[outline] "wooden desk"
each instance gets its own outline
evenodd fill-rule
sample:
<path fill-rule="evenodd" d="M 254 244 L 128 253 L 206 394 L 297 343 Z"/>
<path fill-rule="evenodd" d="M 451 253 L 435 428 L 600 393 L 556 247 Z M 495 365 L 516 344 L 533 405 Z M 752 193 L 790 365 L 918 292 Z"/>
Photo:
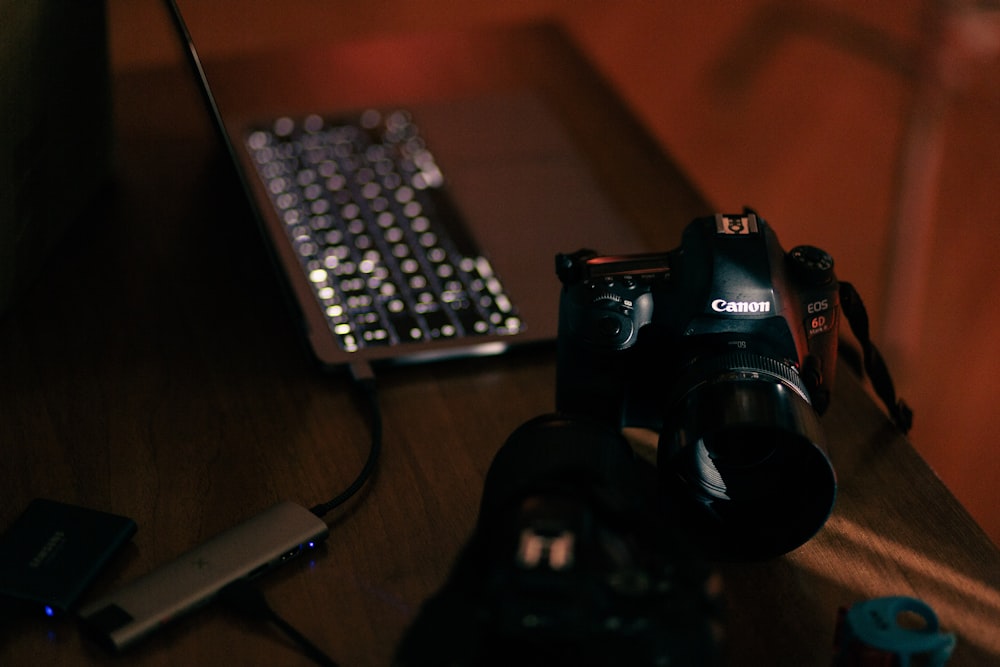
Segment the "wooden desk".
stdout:
<path fill-rule="evenodd" d="M 213 141 L 210 127 L 186 68 L 176 67 L 116 75 L 117 178 L 114 189 L 16 310 L 0 323 L 0 435 L 5 459 L 0 476 L 0 526 L 7 526 L 32 497 L 42 496 L 130 515 L 141 526 L 133 542 L 94 586 L 90 598 L 136 577 L 282 498 L 310 505 L 345 487 L 361 466 L 370 441 L 365 412 L 346 377 L 317 372 L 303 349 L 240 196 Z M 313 560 L 293 563 L 261 582 L 275 610 L 345 666 L 384 665 L 421 602 L 440 586 L 474 522 L 485 472 L 496 449 L 516 426 L 554 406 L 554 353 L 548 348 L 508 356 L 379 371 L 386 434 L 384 456 L 370 491 L 332 521 L 332 538 Z M 731 665 L 828 665 L 837 607 L 879 595 L 915 595 L 935 606 L 946 628 L 959 634 L 954 666 L 1000 663 L 1000 554 L 844 367 L 825 426 L 841 486 L 835 513 L 818 537 L 786 557 L 762 563 L 724 565 Z M 560 34 L 545 26 L 498 33 L 433 37 L 427 51 L 457 64 L 439 86 L 538 87 L 561 113 L 616 199 L 654 247 L 673 248 L 685 223 L 708 208 Z M 99 665 L 307 664 L 283 638 L 210 607 L 173 624 L 118 661 L 81 638 L 70 620 L 24 619 L 0 630 L 0 664 Z"/>

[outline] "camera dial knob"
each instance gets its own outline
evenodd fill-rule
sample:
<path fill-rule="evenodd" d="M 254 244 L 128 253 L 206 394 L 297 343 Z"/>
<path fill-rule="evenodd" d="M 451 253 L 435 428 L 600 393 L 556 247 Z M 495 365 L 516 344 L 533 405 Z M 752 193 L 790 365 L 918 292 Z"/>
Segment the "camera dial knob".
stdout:
<path fill-rule="evenodd" d="M 621 349 L 631 342 L 636 328 L 631 316 L 632 304 L 620 295 L 610 290 L 597 290 L 591 297 L 586 312 L 584 327 L 584 338 L 600 348 Z"/>
<path fill-rule="evenodd" d="M 801 245 L 793 248 L 788 254 L 789 267 L 796 278 L 811 286 L 820 286 L 830 283 L 834 278 L 834 261 L 831 255 L 822 249 L 808 245 Z"/>
<path fill-rule="evenodd" d="M 616 308 L 623 302 L 623 298 L 620 295 L 608 290 L 604 290 L 596 293 L 591 300 L 592 305 L 596 307 L 607 307 Z"/>

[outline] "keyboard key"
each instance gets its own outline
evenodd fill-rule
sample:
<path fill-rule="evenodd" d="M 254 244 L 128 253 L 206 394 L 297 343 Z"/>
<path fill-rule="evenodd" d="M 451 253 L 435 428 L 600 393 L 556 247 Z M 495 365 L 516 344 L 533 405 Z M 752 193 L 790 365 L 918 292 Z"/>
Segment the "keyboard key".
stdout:
<path fill-rule="evenodd" d="M 270 127 L 256 128 L 245 140 L 279 215 L 287 224 L 288 237 L 302 258 L 303 268 L 327 314 L 331 328 L 345 351 L 438 338 L 515 333 L 521 325 L 515 310 L 488 262 L 475 250 L 442 186 L 445 179 L 407 111 L 365 112 L 355 121 L 329 121 L 317 115 L 279 119 Z"/>

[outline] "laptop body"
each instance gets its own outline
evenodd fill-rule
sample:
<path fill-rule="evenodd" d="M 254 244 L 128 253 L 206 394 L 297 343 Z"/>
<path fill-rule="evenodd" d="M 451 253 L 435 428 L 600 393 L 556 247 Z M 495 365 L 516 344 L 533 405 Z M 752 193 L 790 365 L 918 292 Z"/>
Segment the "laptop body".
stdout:
<path fill-rule="evenodd" d="M 552 341 L 556 339 L 560 286 L 553 267 L 555 254 L 587 247 L 614 254 L 645 251 L 635 231 L 606 195 L 583 155 L 537 91 L 516 87 L 456 91 L 434 81 L 447 81 L 463 62 L 443 63 L 416 48 L 421 42 L 401 38 L 391 43 L 340 45 L 334 48 L 259 54 L 227 61 L 203 62 L 198 58 L 198 30 L 188 32 L 181 9 L 177 10 L 178 26 L 216 124 L 291 293 L 315 358 L 326 368 L 361 362 L 417 362 L 449 357 L 497 353 L 519 346 Z M 386 115 L 401 109 L 411 116 L 443 177 L 443 189 L 460 236 L 471 244 L 500 288 L 493 301 L 506 306 L 499 329 L 475 335 L 424 335 L 412 341 L 401 335 L 390 344 L 382 340 L 363 341 L 354 331 L 345 336 L 331 317 L 331 302 L 324 297 L 341 289 L 332 271 L 320 271 L 327 279 L 317 291 L 317 264 L 304 261 L 301 252 L 290 239 L 287 215 L 276 203 L 273 183 L 260 174 L 260 161 L 251 138 L 259 131 L 289 122 L 300 125 L 316 115 L 326 119 L 358 119 L 372 109 Z M 405 65 L 395 68 L 385 59 L 394 58 Z"/>

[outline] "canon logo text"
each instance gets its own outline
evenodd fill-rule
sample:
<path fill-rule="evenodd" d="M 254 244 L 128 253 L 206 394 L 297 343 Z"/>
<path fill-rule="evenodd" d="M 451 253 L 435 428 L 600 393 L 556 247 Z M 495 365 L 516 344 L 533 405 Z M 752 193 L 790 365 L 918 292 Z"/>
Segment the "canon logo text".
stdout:
<path fill-rule="evenodd" d="M 711 306 L 714 311 L 722 313 L 766 313 L 771 311 L 771 303 L 767 301 L 734 302 L 721 299 L 716 299 L 711 302 Z"/>

